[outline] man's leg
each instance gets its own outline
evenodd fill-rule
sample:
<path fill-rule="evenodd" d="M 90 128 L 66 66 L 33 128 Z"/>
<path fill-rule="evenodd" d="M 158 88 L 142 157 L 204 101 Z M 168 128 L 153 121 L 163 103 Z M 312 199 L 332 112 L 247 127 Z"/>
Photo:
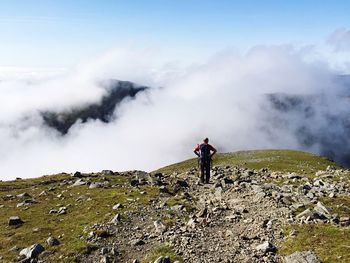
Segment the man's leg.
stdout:
<path fill-rule="evenodd" d="M 206 179 L 206 183 L 209 183 L 210 181 L 210 163 L 207 163 L 205 166 Z"/>
<path fill-rule="evenodd" d="M 200 177 L 200 183 L 204 183 L 204 177 L 205 169 L 205 165 L 201 163 L 200 166 L 201 171 L 199 172 L 201 172 Z"/>

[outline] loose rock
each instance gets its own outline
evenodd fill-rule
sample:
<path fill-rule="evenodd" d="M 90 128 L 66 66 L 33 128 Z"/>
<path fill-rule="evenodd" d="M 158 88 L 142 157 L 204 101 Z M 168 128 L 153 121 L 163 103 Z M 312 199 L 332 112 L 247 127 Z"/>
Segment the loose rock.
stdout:
<path fill-rule="evenodd" d="M 264 253 L 270 252 L 274 252 L 276 251 L 276 247 L 268 241 L 265 241 L 265 242 L 257 246 L 256 245 L 256 250 L 262 251 Z"/>
<path fill-rule="evenodd" d="M 19 255 L 24 256 L 28 259 L 31 258 L 35 258 L 41 253 L 45 250 L 43 246 L 40 244 L 35 244 L 31 246 L 20 251 Z"/>
<path fill-rule="evenodd" d="M 57 238 L 53 237 L 49 237 L 46 241 L 49 246 L 56 246 L 60 244 L 59 240 Z"/>
<path fill-rule="evenodd" d="M 19 225 L 24 223 L 25 222 L 21 220 L 20 217 L 16 216 L 11 216 L 8 221 L 8 223 L 10 226 L 15 225 Z"/>
<path fill-rule="evenodd" d="M 110 222 L 113 224 L 118 224 L 120 222 L 121 218 L 120 214 L 116 214 L 112 220 Z"/>

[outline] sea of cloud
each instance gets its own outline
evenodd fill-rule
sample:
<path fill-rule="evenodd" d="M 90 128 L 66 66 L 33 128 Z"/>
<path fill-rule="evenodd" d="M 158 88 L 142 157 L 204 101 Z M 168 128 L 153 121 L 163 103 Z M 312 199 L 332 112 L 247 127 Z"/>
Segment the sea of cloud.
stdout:
<path fill-rule="evenodd" d="M 221 152 L 251 149 L 279 148 L 300 149 L 322 154 L 325 153 L 321 138 L 335 138 L 338 144 L 327 147 L 334 151 L 339 144 L 348 147 L 347 133 L 342 125 L 330 123 L 325 114 L 340 116 L 346 121 L 348 110 L 348 101 L 343 99 L 344 85 L 334 81 L 334 76 L 339 73 L 331 69 L 327 61 L 305 59 L 305 51 L 288 46 L 257 46 L 243 54 L 232 50 L 224 50 L 200 61 L 190 63 L 168 60 L 157 49 L 115 49 L 85 61 L 73 69 L 39 78 L 37 74 L 23 78 L 9 77 L 0 80 L 0 180 L 9 180 L 18 177 L 26 178 L 61 172 L 89 172 L 109 169 L 117 171 L 139 169 L 148 171 L 192 157 L 194 146 L 204 138 L 209 137 L 212 144 Z M 130 81 L 153 88 L 145 92 L 139 93 L 134 100 L 125 100 L 117 110 L 118 119 L 110 123 L 95 121 L 75 124 L 65 136 L 44 125 L 39 112 L 46 110 L 59 111 L 98 101 L 106 91 L 97 85 L 98 81 L 111 78 Z M 284 115 L 276 112 L 267 99 L 266 94 L 279 93 L 306 96 L 313 94 L 323 94 L 324 99 L 311 103 L 312 117 L 306 120 L 303 108 Z M 300 141 L 299 127 L 309 129 L 318 136 L 316 141 L 310 144 Z"/>

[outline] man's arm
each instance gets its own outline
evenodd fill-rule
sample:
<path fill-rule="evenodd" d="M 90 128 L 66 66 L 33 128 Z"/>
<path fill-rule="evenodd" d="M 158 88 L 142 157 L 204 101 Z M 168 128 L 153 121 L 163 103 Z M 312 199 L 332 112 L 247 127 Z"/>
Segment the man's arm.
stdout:
<path fill-rule="evenodd" d="M 195 153 L 196 156 L 197 154 L 198 158 L 200 156 L 199 153 L 199 145 L 197 145 L 193 152 Z"/>
<path fill-rule="evenodd" d="M 213 153 L 209 156 L 211 157 L 215 155 L 213 154 L 216 154 L 217 150 L 212 146 L 210 144 L 210 149 Z"/>

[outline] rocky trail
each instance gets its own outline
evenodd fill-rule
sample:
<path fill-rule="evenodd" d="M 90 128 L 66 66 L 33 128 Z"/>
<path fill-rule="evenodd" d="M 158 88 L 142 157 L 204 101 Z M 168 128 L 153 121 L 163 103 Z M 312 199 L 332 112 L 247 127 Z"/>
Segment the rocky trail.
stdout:
<path fill-rule="evenodd" d="M 323 163 L 324 171 L 309 167 L 319 167 L 323 160 L 317 159 L 308 165 L 302 165 L 310 170 L 297 169 L 293 172 L 281 171 L 261 166 L 257 169 L 247 168 L 244 163 L 240 165 L 217 165 L 212 168 L 211 184 L 199 184 L 198 169 L 191 165 L 184 166 L 178 165 L 151 173 L 140 171 L 116 172 L 105 170 L 99 173 L 84 174 L 80 173 L 49 176 L 31 180 L 20 180 L 0 183 L 0 210 L 1 214 L 0 233 L 0 262 L 80 262 L 84 263 L 93 262 L 109 263 L 126 262 L 134 263 L 141 262 L 151 263 L 198 262 L 279 262 L 292 263 L 349 262 L 350 258 L 347 247 L 350 233 L 350 171 L 339 167 L 327 166 L 328 160 Z M 249 154 L 250 162 L 266 161 L 260 157 L 255 161 Z M 276 165 L 280 165 L 278 153 Z M 273 158 L 269 156 L 269 163 L 273 163 Z M 241 154 L 247 159 L 246 153 Z"/>
<path fill-rule="evenodd" d="M 312 180 L 293 173 L 287 173 L 269 172 L 266 168 L 259 171 L 249 170 L 244 168 L 227 166 L 213 168 L 212 184 L 198 184 L 196 168 L 181 174 L 174 173 L 170 175 L 155 174 L 157 180 L 146 174 L 137 174 L 132 181 L 135 188 L 142 184 L 154 184 L 159 186 L 161 191 L 169 194 L 153 200 L 152 205 L 133 212 L 120 215 L 119 219 L 107 224 L 95 225 L 90 232 L 90 242 L 96 246 L 94 252 L 80 258 L 81 262 L 142 262 L 146 254 L 152 247 L 167 246 L 172 247 L 175 253 L 185 262 L 320 262 L 312 252 L 296 253 L 289 257 L 282 257 L 276 252 L 287 236 L 297 235 L 294 230 L 287 234 L 284 230 L 286 225 L 297 224 L 333 224 L 346 226 L 350 223 L 349 218 L 341 218 L 333 213 L 318 200 L 323 197 L 334 197 L 340 195 L 349 195 L 349 189 L 342 180 L 335 183 L 332 179 L 348 172 L 333 169 L 329 167 L 327 171 L 319 171 L 316 178 Z M 107 231 L 108 238 L 96 237 L 94 231 Z M 279 186 L 271 182 L 275 179 L 285 179 L 284 184 Z M 177 200 L 176 204 L 168 204 L 167 200 L 171 200 L 174 195 Z M 167 262 L 166 253 L 157 262 Z"/>

